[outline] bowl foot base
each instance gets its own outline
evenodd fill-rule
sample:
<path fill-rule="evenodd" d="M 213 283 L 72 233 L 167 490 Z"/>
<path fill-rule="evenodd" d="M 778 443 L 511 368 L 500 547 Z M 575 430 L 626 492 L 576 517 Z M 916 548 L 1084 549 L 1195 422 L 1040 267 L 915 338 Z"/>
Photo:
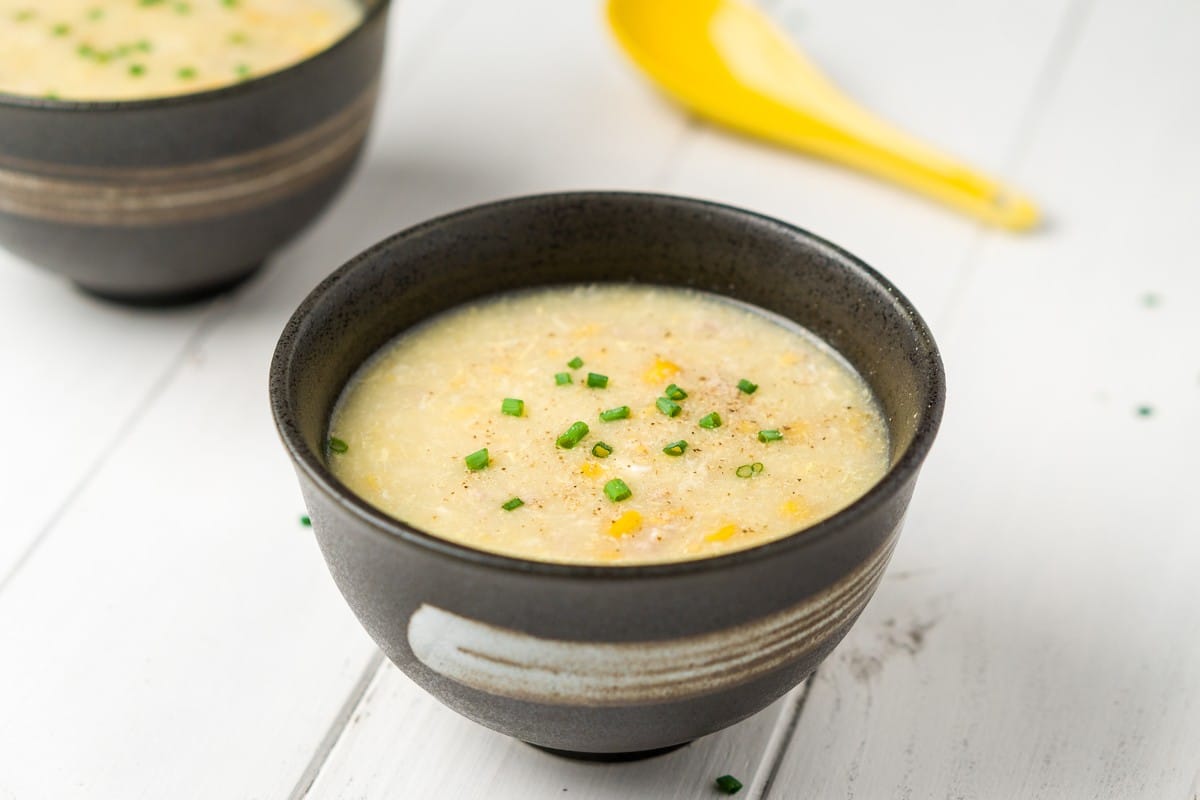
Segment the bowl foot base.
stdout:
<path fill-rule="evenodd" d="M 88 295 L 105 301 L 129 306 L 146 307 L 171 307 L 193 304 L 229 292 L 248 280 L 262 268 L 264 262 L 257 262 L 244 268 L 233 275 L 214 282 L 183 289 L 154 290 L 146 291 L 111 289 L 103 287 L 91 286 L 83 282 L 75 281 L 76 288 Z"/>
<path fill-rule="evenodd" d="M 603 753 L 583 752 L 559 749 L 528 743 L 531 746 L 550 754 L 561 757 L 576 760 L 608 763 L 633 761 L 651 758 L 671 753 L 691 743 L 690 741 L 665 747 L 639 751 L 610 753 Z"/>

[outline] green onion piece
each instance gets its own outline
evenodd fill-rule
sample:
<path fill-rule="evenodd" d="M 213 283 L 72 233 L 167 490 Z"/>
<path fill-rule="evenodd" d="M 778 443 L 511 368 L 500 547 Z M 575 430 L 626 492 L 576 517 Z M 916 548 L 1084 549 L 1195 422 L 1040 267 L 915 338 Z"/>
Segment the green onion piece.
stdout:
<path fill-rule="evenodd" d="M 663 448 L 663 452 L 670 456 L 681 456 L 688 447 L 687 441 L 679 440 L 669 444 Z"/>
<path fill-rule="evenodd" d="M 523 417 L 524 408 L 524 404 L 523 400 L 514 398 L 506 398 L 502 401 L 501 410 L 503 414 L 516 417 Z"/>
<path fill-rule="evenodd" d="M 577 356 L 570 360 L 567 364 L 570 368 L 574 369 L 578 369 L 583 366 L 584 362 L 581 357 Z"/>
<path fill-rule="evenodd" d="M 783 437 L 782 433 L 776 429 L 771 429 L 767 430 L 760 430 L 757 437 L 759 441 L 764 443 L 768 442 L 781 440 Z"/>
<path fill-rule="evenodd" d="M 302 515 L 299 519 L 300 524 L 304 527 L 311 527 L 312 523 L 310 517 L 306 515 Z"/>
<path fill-rule="evenodd" d="M 244 80 L 249 78 L 252 71 L 250 66 L 246 64 L 239 64 L 235 69 L 235 73 L 238 78 Z"/>
<path fill-rule="evenodd" d="M 130 75 L 132 76 L 139 77 L 145 74 L 146 68 L 143 64 L 131 64 L 128 69 Z"/>
<path fill-rule="evenodd" d="M 572 383 L 572 379 L 569 373 L 563 372 L 555 373 L 555 381 L 557 385 L 566 385 Z"/>
<path fill-rule="evenodd" d="M 632 492 L 622 479 L 614 479 L 607 482 L 604 488 L 604 492 L 612 502 L 620 502 L 631 497 Z"/>
<path fill-rule="evenodd" d="M 329 437 L 328 442 L 328 448 L 331 452 L 340 454 L 348 452 L 348 445 L 345 441 L 335 437 Z"/>
<path fill-rule="evenodd" d="M 737 386 L 740 391 L 747 394 L 753 394 L 759 386 L 744 378 L 739 380 Z"/>
<path fill-rule="evenodd" d="M 466 456 L 464 460 L 469 470 L 474 471 L 478 471 L 484 469 L 489 465 L 490 461 L 489 453 L 487 448 L 483 448 Z"/>
<path fill-rule="evenodd" d="M 608 376 L 601 374 L 589 372 L 586 381 L 587 386 L 594 388 L 606 388 L 609 380 Z"/>
<path fill-rule="evenodd" d="M 177 72 L 178 79 L 187 80 L 194 79 L 197 73 L 194 67 L 182 67 Z"/>
<path fill-rule="evenodd" d="M 722 422 L 720 415 L 716 412 L 711 412 L 700 419 L 698 423 L 701 428 L 710 429 L 721 428 Z"/>
<path fill-rule="evenodd" d="M 54 37 L 62 37 L 68 35 L 71 30 L 71 25 L 64 23 L 58 23 L 52 27 L 51 32 Z"/>
<path fill-rule="evenodd" d="M 501 505 L 501 508 L 506 511 L 511 511 L 524 505 L 524 501 L 518 497 L 514 497 Z"/>
<path fill-rule="evenodd" d="M 762 473 L 764 469 L 764 465 L 760 462 L 755 462 L 750 465 L 752 473 L 756 475 Z"/>
<path fill-rule="evenodd" d="M 752 465 L 748 464 L 739 466 L 734 473 L 740 478 L 749 478 L 753 475 Z"/>
<path fill-rule="evenodd" d="M 675 384 L 673 383 L 667 387 L 664 393 L 669 399 L 676 401 L 684 399 L 688 396 L 686 392 Z"/>
<path fill-rule="evenodd" d="M 576 446 L 589 432 L 589 428 L 586 423 L 580 421 L 576 421 L 562 434 L 557 438 L 556 443 L 558 447 L 565 449 L 570 449 Z"/>
<path fill-rule="evenodd" d="M 89 10 L 86 17 L 90 20 L 98 20 L 104 17 L 105 13 L 104 9 L 99 7 L 94 7 Z"/>
<path fill-rule="evenodd" d="M 607 458 L 613 451 L 612 446 L 604 442 L 598 442 L 592 447 L 591 451 L 592 455 L 598 458 Z"/>
<path fill-rule="evenodd" d="M 614 421 L 628 418 L 630 415 L 630 406 L 620 406 L 600 412 L 599 416 L 602 421 Z"/>
<path fill-rule="evenodd" d="M 730 775 L 724 775 L 715 779 L 715 783 L 718 790 L 726 794 L 731 795 L 735 794 L 743 788 L 743 784 L 737 779 Z"/>
<path fill-rule="evenodd" d="M 656 400 L 656 407 L 664 414 L 669 417 L 673 417 L 678 416 L 681 411 L 681 406 L 670 399 L 665 397 L 661 397 Z"/>

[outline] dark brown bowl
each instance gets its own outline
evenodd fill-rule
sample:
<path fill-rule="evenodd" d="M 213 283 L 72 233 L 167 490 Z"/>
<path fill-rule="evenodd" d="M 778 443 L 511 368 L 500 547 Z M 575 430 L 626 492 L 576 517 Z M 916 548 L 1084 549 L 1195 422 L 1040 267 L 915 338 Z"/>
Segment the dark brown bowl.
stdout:
<path fill-rule="evenodd" d="M 36 265 L 64 275 L 86 290 L 118 301 L 164 305 L 199 298 L 225 289 L 251 275 L 271 253 L 303 229 L 327 205 L 350 172 L 363 145 L 375 105 L 385 41 L 388 0 L 362 0 L 367 12 L 360 25 L 326 50 L 281 71 L 212 91 L 135 101 L 75 102 L 0 94 L 0 244 Z"/>
<path fill-rule="evenodd" d="M 895 287 L 851 255 L 801 229 L 750 212 L 696 200 L 647 194 L 583 193 L 536 196 L 480 206 L 415 227 L 382 242 L 341 267 L 311 293 L 291 318 L 278 344 L 270 372 L 271 403 L 278 429 L 294 463 L 319 543 L 334 579 L 365 628 L 400 669 L 450 707 L 487 726 L 544 747 L 590 755 L 656 752 L 728 726 L 761 709 L 803 680 L 844 636 L 877 587 L 896 541 L 920 467 L 938 430 L 945 382 L 937 349 L 922 319 Z M 891 438 L 891 467 L 878 484 L 848 508 L 804 531 L 751 549 L 704 560 L 649 566 L 576 566 L 513 559 L 442 540 L 392 518 L 355 496 L 328 470 L 324 448 L 333 406 L 354 369 L 395 335 L 453 306 L 519 288 L 612 281 L 693 287 L 749 302 L 802 324 L 832 345 L 866 378 L 884 410 Z"/>

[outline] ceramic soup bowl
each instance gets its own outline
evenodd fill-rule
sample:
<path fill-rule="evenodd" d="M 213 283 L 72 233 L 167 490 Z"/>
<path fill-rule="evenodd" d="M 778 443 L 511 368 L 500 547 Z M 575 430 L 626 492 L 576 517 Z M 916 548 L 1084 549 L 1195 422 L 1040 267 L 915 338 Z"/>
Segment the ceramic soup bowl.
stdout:
<path fill-rule="evenodd" d="M 90 292 L 119 301 L 143 304 L 167 304 L 190 301 L 219 292 L 250 276 L 271 253 L 297 234 L 326 206 L 351 171 L 365 139 L 375 104 L 385 40 L 388 0 L 363 0 L 366 15 L 357 27 L 329 48 L 285 69 L 211 91 L 141 100 L 104 102 L 69 101 L 0 94 L 0 244 L 35 265 L 63 275 Z"/>
<path fill-rule="evenodd" d="M 309 295 L 284 329 L 271 365 L 270 392 L 274 418 L 297 473 L 323 555 L 335 581 L 359 620 L 395 665 L 447 706 L 484 725 L 541 747 L 604 758 L 654 753 L 726 727 L 760 710 L 805 679 L 844 636 L 876 589 L 895 545 L 918 472 L 938 430 L 945 380 L 938 352 L 924 321 L 894 286 L 854 257 L 802 229 L 743 210 L 690 199 L 627 192 L 538 195 L 481 206 L 427 222 L 385 240 L 341 267 Z M 644 566 L 575 566 L 519 560 L 460 546 L 409 526 L 361 501 L 331 474 L 323 451 L 334 403 L 356 367 L 397 334 L 451 307 L 514 289 L 595 282 L 628 282 L 697 288 L 753 304 L 795 321 L 821 337 L 857 368 L 879 399 L 891 436 L 891 468 L 869 492 L 839 513 L 793 535 L 747 550 L 696 561 Z"/>

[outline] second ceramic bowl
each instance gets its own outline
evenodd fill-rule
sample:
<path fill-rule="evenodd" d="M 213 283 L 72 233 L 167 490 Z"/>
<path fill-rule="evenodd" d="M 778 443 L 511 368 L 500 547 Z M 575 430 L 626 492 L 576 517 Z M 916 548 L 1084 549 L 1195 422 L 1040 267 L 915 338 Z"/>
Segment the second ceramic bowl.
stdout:
<path fill-rule="evenodd" d="M 543 747 L 589 756 L 654 753 L 733 724 L 761 709 L 803 680 L 843 637 L 875 591 L 896 541 L 918 472 L 938 430 L 945 382 L 937 348 L 919 315 L 895 287 L 854 257 L 801 229 L 742 210 L 678 197 L 616 193 L 542 195 L 482 206 L 420 225 L 378 244 L 333 273 L 300 305 L 281 336 L 271 368 L 270 393 L 276 423 L 296 469 L 320 547 L 337 584 L 360 621 L 392 661 L 445 704 L 482 724 Z M 710 559 L 650 566 L 577 566 L 517 560 L 451 543 L 395 520 L 356 497 L 328 470 L 323 449 L 335 401 L 356 367 L 395 335 L 451 307 L 515 288 L 612 281 L 695 287 L 754 304 L 802 324 L 836 348 L 867 380 L 884 410 L 891 438 L 891 465 L 884 479 L 851 506 L 810 528 L 762 546 Z"/>
<path fill-rule="evenodd" d="M 75 102 L 0 94 L 0 245 L 42 268 L 62 274 L 90 292 L 124 302 L 156 305 L 184 302 L 221 291 L 254 273 L 268 255 L 304 228 L 324 208 L 349 173 L 361 149 L 375 105 L 385 39 L 388 0 L 363 0 L 366 15 L 360 25 L 331 47 L 295 65 L 263 77 L 211 91 L 137 101 Z"/>

